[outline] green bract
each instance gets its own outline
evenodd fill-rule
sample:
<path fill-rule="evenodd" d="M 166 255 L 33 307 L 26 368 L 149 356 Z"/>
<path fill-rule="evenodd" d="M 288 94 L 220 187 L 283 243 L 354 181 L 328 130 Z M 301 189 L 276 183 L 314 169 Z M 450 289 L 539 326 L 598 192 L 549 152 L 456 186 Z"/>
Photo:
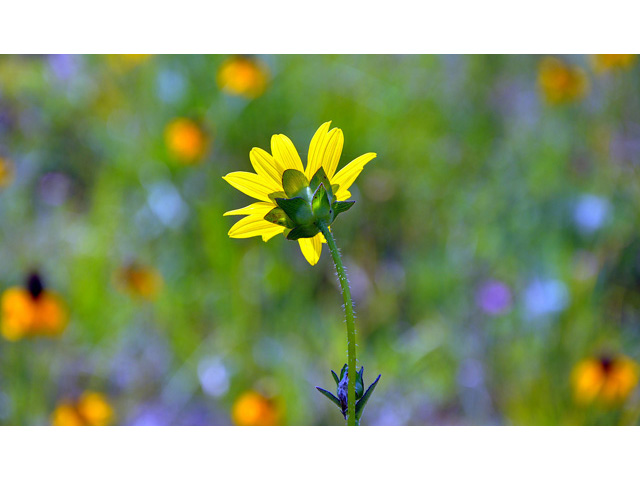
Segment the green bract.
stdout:
<path fill-rule="evenodd" d="M 337 396 L 327 390 L 317 386 L 316 389 L 335 404 L 341 411 L 345 419 L 347 418 L 348 410 L 347 388 L 348 382 L 348 367 L 346 363 L 342 368 L 339 376 L 332 370 L 331 372 L 337 387 Z M 373 383 L 364 392 L 364 384 L 363 377 L 364 367 L 360 367 L 362 368 L 357 372 L 355 390 L 356 396 L 355 415 L 357 424 L 359 424 L 363 411 L 381 376 L 380 374 Z"/>
<path fill-rule="evenodd" d="M 272 193 L 269 197 L 277 203 L 278 207 L 274 208 L 263 218 L 267 221 L 286 228 L 285 233 L 288 240 L 295 240 L 314 237 L 320 232 L 319 223 L 330 226 L 339 214 L 348 210 L 356 202 L 352 201 L 337 201 L 335 195 L 339 185 L 331 185 L 323 168 L 321 166 L 309 182 L 303 172 L 293 169 L 288 169 L 283 172 L 282 183 L 284 191 Z"/>

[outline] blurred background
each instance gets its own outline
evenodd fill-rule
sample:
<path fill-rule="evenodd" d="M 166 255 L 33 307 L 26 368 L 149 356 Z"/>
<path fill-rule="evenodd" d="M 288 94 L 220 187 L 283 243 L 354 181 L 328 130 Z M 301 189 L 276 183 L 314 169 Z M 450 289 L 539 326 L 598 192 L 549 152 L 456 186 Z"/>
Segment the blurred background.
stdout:
<path fill-rule="evenodd" d="M 330 369 L 339 370 L 347 359 L 342 300 L 327 247 L 315 268 L 307 264 L 296 243 L 279 236 L 264 244 L 259 238 L 231 239 L 226 234 L 236 219 L 221 214 L 252 202 L 220 178 L 231 171 L 251 171 L 248 151 L 257 146 L 269 151 L 271 134 L 284 133 L 292 139 L 305 163 L 311 136 L 325 120 L 344 131 L 345 143 L 340 166 L 366 152 L 377 152 L 351 189 L 356 205 L 332 225 L 349 272 L 358 316 L 358 363 L 364 365 L 366 384 L 383 374 L 363 416 L 363 425 L 498 425 L 637 424 L 640 420 L 637 362 L 640 358 L 640 233 L 638 229 L 640 138 L 640 67 L 634 55 L 568 56 L 83 56 L 0 56 L 0 408 L 0 423 L 11 425 L 343 425 L 341 413 L 315 390 L 315 385 L 334 390 Z"/>

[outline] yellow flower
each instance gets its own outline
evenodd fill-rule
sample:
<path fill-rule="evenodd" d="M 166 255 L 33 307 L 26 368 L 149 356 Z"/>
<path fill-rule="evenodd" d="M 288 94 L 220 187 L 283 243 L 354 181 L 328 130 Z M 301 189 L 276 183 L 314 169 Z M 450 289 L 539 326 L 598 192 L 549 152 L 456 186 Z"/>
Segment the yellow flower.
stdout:
<path fill-rule="evenodd" d="M 103 394 L 92 391 L 85 391 L 76 403 L 66 401 L 61 403 L 57 406 L 52 415 L 52 424 L 56 426 L 104 426 L 110 424 L 113 418 L 114 412 L 108 400 Z"/>
<path fill-rule="evenodd" d="M 207 148 L 207 139 L 203 131 L 197 123 L 187 118 L 177 118 L 168 124 L 165 130 L 165 140 L 167 147 L 173 156 L 179 161 L 184 164 L 194 164 L 198 163 L 202 160 Z"/>
<path fill-rule="evenodd" d="M 638 382 L 638 365 L 632 360 L 624 356 L 620 356 L 612 358 L 604 356 L 599 358 L 588 358 L 577 364 L 572 373 L 572 385 L 575 399 L 578 403 L 589 404 L 595 401 L 608 406 L 618 405 L 625 401 Z"/>
<path fill-rule="evenodd" d="M 607 71 L 628 69 L 635 63 L 637 54 L 599 54 L 593 56 L 593 60 L 594 68 L 599 74 Z"/>
<path fill-rule="evenodd" d="M 263 94 L 266 88 L 269 77 L 269 72 L 265 64 L 259 61 L 250 57 L 234 56 L 223 63 L 220 67 L 217 76 L 217 81 L 219 88 L 228 93 L 234 95 L 243 96 L 250 99 L 256 98 Z"/>
<path fill-rule="evenodd" d="M 61 334 L 67 323 L 67 314 L 62 302 L 55 293 L 45 290 L 40 278 L 37 274 L 33 274 L 28 278 L 26 288 L 18 287 L 11 287 L 2 294 L 2 317 L 0 321 L 0 332 L 7 340 L 16 341 L 24 337 L 35 336 L 55 336 Z"/>
<path fill-rule="evenodd" d="M 0 157 L 0 187 L 6 187 L 12 183 L 14 174 L 13 168 L 13 164 L 8 160 Z"/>
<path fill-rule="evenodd" d="M 242 426 L 274 426 L 279 424 L 279 413 L 273 401 L 254 391 L 249 391 L 242 394 L 234 403 L 232 410 L 232 419 L 235 425 Z"/>
<path fill-rule="evenodd" d="M 130 263 L 120 268 L 116 275 L 117 284 L 133 296 L 135 296 L 150 300 L 154 299 L 162 288 L 163 283 L 163 279 L 160 273 L 152 267 L 140 265 L 136 263 Z"/>
<path fill-rule="evenodd" d="M 576 66 L 571 66 L 554 57 L 547 57 L 541 61 L 539 68 L 538 82 L 548 103 L 553 104 L 567 103 L 578 100 L 584 97 L 588 90 L 589 86 L 588 79 L 583 69 Z"/>
<path fill-rule="evenodd" d="M 291 238 L 292 229 L 286 226 L 268 221 L 264 218 L 280 205 L 277 200 L 292 198 L 292 195 L 286 194 L 283 179 L 284 172 L 293 173 L 299 176 L 296 180 L 307 183 L 323 170 L 330 185 L 326 185 L 326 191 L 338 202 L 343 202 L 352 196 L 349 189 L 366 164 L 376 157 L 376 153 L 367 153 L 357 158 L 335 173 L 341 156 L 344 140 L 343 132 L 337 128 L 329 129 L 331 122 L 326 122 L 317 130 L 310 143 L 307 165 L 304 169 L 298 152 L 289 138 L 281 134 L 273 135 L 271 139 L 271 154 L 259 148 L 253 148 L 250 153 L 251 164 L 257 173 L 239 172 L 230 173 L 222 178 L 235 188 L 259 201 L 243 208 L 226 212 L 224 215 L 246 215 L 232 227 L 228 233 L 231 238 L 246 238 L 260 235 L 265 242 L 284 231 Z M 307 238 L 296 237 L 304 257 L 312 266 L 319 261 L 324 238 L 321 232 Z"/>

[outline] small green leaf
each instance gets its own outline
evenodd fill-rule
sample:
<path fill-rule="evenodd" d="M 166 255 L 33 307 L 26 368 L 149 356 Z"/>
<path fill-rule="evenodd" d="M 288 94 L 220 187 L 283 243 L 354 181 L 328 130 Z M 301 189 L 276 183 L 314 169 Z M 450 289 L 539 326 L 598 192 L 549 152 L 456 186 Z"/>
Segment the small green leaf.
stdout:
<path fill-rule="evenodd" d="M 331 216 L 331 205 L 328 198 L 326 190 L 323 184 L 320 184 L 317 188 L 314 194 L 312 201 L 312 207 L 313 213 L 316 219 L 322 220 L 329 224 L 334 219 L 330 218 Z"/>
<path fill-rule="evenodd" d="M 359 401 L 357 401 L 355 411 L 356 409 L 356 419 L 359 421 L 362 415 L 367 402 L 374 390 L 378 382 L 381 377 L 379 374 L 375 381 L 369 386 L 367 390 Z"/>
<path fill-rule="evenodd" d="M 340 380 L 342 380 L 343 379 L 345 374 L 348 369 L 348 365 L 345 363 L 341 370 L 340 375 Z"/>
<path fill-rule="evenodd" d="M 340 380 L 337 374 L 332 369 L 331 372 L 336 384 L 336 386 L 340 386 L 339 385 Z"/>
<path fill-rule="evenodd" d="M 307 201 L 300 197 L 296 197 L 292 198 L 276 198 L 276 202 L 280 208 L 282 208 L 288 217 L 293 221 L 296 226 L 310 224 L 313 220 L 313 214 L 311 207 Z"/>
<path fill-rule="evenodd" d="M 361 368 L 357 375 L 355 388 L 355 392 L 356 400 L 360 399 L 362 396 L 364 392 L 363 373 L 364 367 L 361 367 Z"/>
<path fill-rule="evenodd" d="M 276 198 L 287 198 L 287 197 L 284 191 L 277 191 L 279 192 L 275 192 L 268 194 L 268 198 L 272 200 L 273 201 L 275 201 Z"/>
<path fill-rule="evenodd" d="M 332 207 L 334 215 L 334 217 L 336 217 L 341 213 L 345 212 L 351 208 L 355 203 L 355 201 L 337 201 L 333 203 Z"/>
<path fill-rule="evenodd" d="M 270 212 L 265 215 L 264 220 L 288 228 L 293 228 L 296 226 L 293 222 L 286 214 L 283 209 L 279 207 L 274 207 Z"/>
<path fill-rule="evenodd" d="M 342 410 L 342 407 L 337 397 L 330 392 L 320 387 L 316 387 L 316 389 L 330 400 L 337 406 Z"/>
<path fill-rule="evenodd" d="M 309 238 L 313 237 L 319 233 L 319 229 L 313 223 L 308 225 L 302 225 L 295 228 L 290 231 L 287 235 L 287 240 L 297 240 L 301 238 Z"/>
<path fill-rule="evenodd" d="M 309 183 L 304 173 L 295 169 L 288 169 L 283 172 L 282 180 L 284 191 L 289 198 L 298 197 L 302 190 L 309 186 Z"/>

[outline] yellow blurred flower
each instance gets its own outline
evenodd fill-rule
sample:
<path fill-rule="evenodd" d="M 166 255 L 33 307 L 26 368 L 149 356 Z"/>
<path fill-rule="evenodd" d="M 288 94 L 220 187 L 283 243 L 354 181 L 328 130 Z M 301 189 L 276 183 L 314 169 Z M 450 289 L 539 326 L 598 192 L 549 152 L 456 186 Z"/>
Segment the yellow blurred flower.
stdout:
<path fill-rule="evenodd" d="M 585 359 L 577 364 L 572 373 L 572 385 L 575 399 L 578 403 L 585 404 L 596 402 L 609 406 L 614 406 L 624 402 L 638 383 L 638 365 L 632 360 L 626 356 L 609 357 L 603 356 L 598 358 L 594 357 Z"/>
<path fill-rule="evenodd" d="M 239 56 L 234 56 L 223 63 L 218 70 L 217 81 L 219 88 L 232 95 L 243 96 L 250 99 L 256 98 L 263 94 L 269 80 L 269 71 L 265 64 L 258 60 L 249 57 Z"/>
<path fill-rule="evenodd" d="M 567 103 L 581 99 L 585 96 L 589 88 L 589 82 L 585 71 L 579 67 L 569 65 L 554 57 L 547 57 L 540 62 L 538 78 L 538 82 L 547 102 L 551 104 L 556 104 Z"/>
<path fill-rule="evenodd" d="M 93 391 L 86 391 L 82 395 L 75 403 L 66 401 L 59 404 L 54 411 L 52 415 L 52 424 L 56 426 L 104 426 L 110 424 L 114 415 L 113 409 L 108 400 L 103 394 Z"/>
<path fill-rule="evenodd" d="M 232 409 L 232 419 L 234 423 L 239 426 L 274 426 L 279 424 L 279 412 L 273 401 L 254 391 L 249 391 L 242 394 L 234 403 Z"/>
<path fill-rule="evenodd" d="M 163 286 L 163 279 L 160 273 L 153 267 L 142 265 L 132 262 L 119 269 L 116 275 L 117 284 L 132 296 L 151 300 L 155 298 Z"/>
<path fill-rule="evenodd" d="M 4 158 L 0 157 L 0 188 L 10 185 L 13 180 L 14 174 L 13 164 L 8 160 Z"/>
<path fill-rule="evenodd" d="M 633 54 L 598 54 L 593 56 L 593 63 L 595 71 L 599 73 L 614 70 L 621 70 L 628 69 L 635 63 L 637 55 Z"/>
<path fill-rule="evenodd" d="M 110 66 L 116 71 L 125 72 L 130 70 L 147 61 L 151 56 L 150 54 L 107 54 L 107 60 Z"/>
<path fill-rule="evenodd" d="M 201 162 L 208 146 L 208 141 L 206 135 L 197 123 L 187 118 L 177 118 L 168 124 L 165 129 L 165 142 L 171 154 L 179 161 L 184 164 L 195 164 Z"/>
<path fill-rule="evenodd" d="M 343 130 L 336 128 L 329 130 L 331 122 L 325 122 L 315 133 L 310 144 L 306 169 L 304 168 L 298 152 L 290 139 L 282 134 L 273 135 L 271 141 L 271 154 L 257 147 L 250 151 L 250 162 L 257 173 L 239 172 L 232 172 L 223 177 L 231 186 L 260 201 L 242 208 L 226 212 L 224 215 L 246 215 L 234 224 L 228 233 L 231 238 L 247 238 L 260 235 L 265 242 L 282 232 L 292 231 L 285 226 L 268 221 L 264 218 L 278 206 L 278 200 L 288 197 L 283 181 L 284 172 L 295 173 L 300 181 L 309 183 L 322 168 L 326 176 L 327 188 L 339 203 L 352 197 L 349 189 L 362 171 L 365 165 L 376 157 L 376 153 L 366 153 L 356 158 L 336 173 L 344 142 Z M 312 266 L 319 261 L 324 240 L 322 233 L 312 234 L 297 239 L 303 255 Z"/>
<path fill-rule="evenodd" d="M 61 334 L 67 323 L 67 312 L 61 300 L 56 294 L 45 289 L 41 280 L 37 274 L 32 274 L 27 280 L 25 287 L 11 287 L 3 293 L 1 302 L 2 306 L 2 316 L 0 320 L 0 332 L 7 340 L 16 341 L 24 337 L 37 336 L 55 336 Z"/>

